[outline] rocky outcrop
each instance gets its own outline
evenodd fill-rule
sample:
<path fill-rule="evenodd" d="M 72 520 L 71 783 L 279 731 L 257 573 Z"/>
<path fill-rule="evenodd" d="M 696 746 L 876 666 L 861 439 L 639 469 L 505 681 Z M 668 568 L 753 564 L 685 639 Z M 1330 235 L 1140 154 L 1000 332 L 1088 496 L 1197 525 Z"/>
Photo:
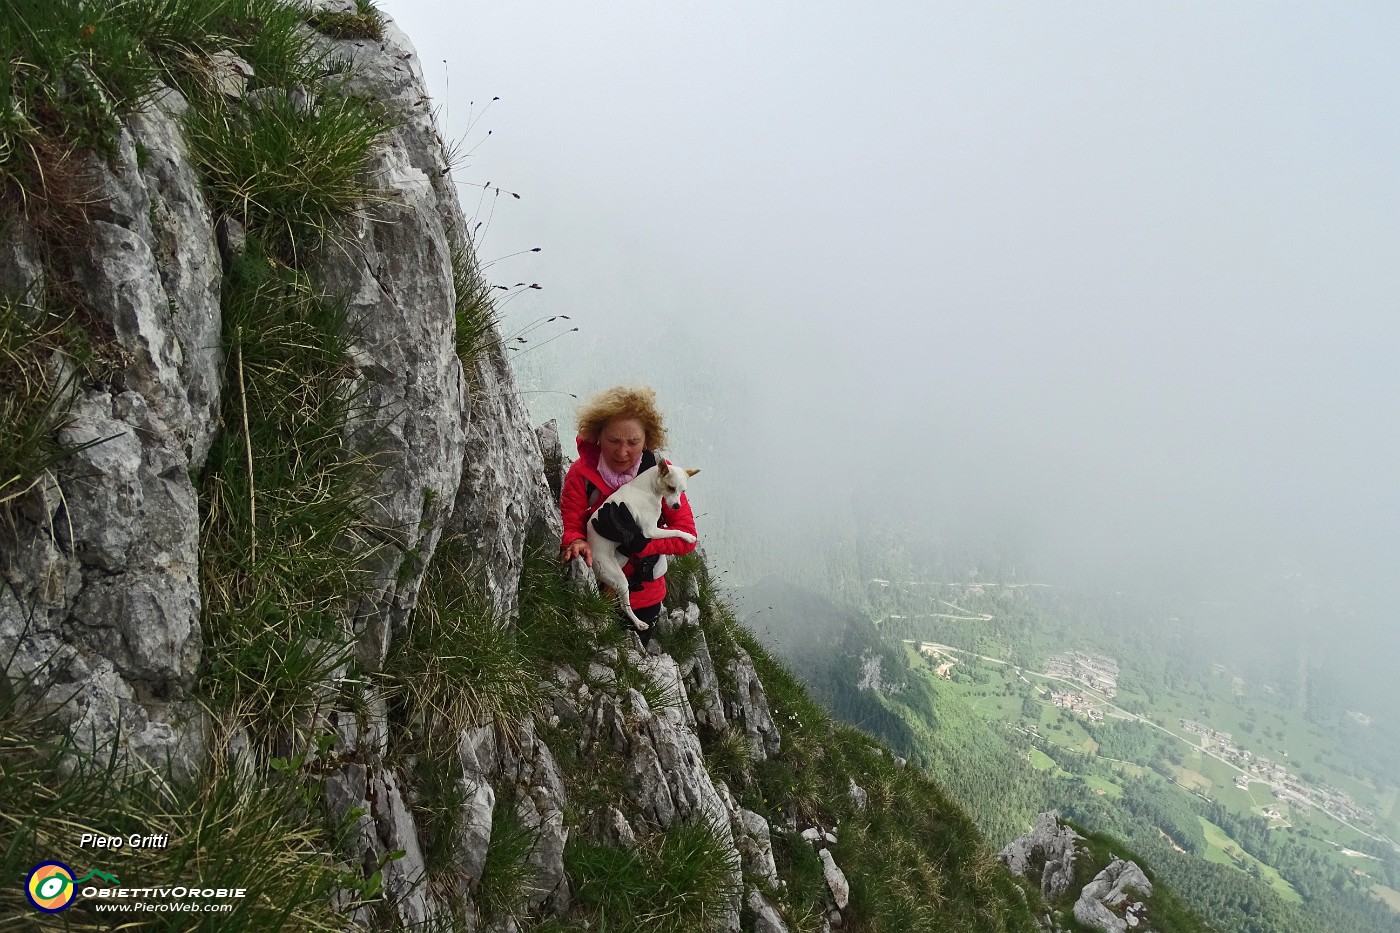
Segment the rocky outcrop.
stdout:
<path fill-rule="evenodd" d="M 533 869 L 526 893 L 526 905 L 530 910 L 561 914 L 569 908 L 570 894 L 563 861 L 564 849 L 570 833 L 563 817 L 567 796 L 558 765 L 552 751 L 536 734 L 534 717 L 526 717 L 520 724 L 515 734 L 503 740 L 501 747 L 501 779 L 513 788 L 517 812 L 532 841 L 526 863 Z"/>
<path fill-rule="evenodd" d="M 1031 833 L 1009 843 L 999 854 L 999 858 L 1013 873 L 1039 883 L 1042 893 L 1047 900 L 1054 901 L 1063 895 L 1073 885 L 1076 841 L 1081 838 L 1072 828 L 1062 825 L 1056 812 L 1050 811 L 1039 815 Z"/>
<path fill-rule="evenodd" d="M 1147 911 L 1146 900 L 1151 897 L 1153 886 L 1139 867 L 1134 862 L 1116 859 L 1101 871 L 1082 891 L 1073 908 L 1074 918 L 1081 923 L 1109 933 L 1123 933 L 1130 929 L 1143 929 Z"/>
<path fill-rule="evenodd" d="M 463 570 L 477 577 L 503 619 L 514 615 L 524 541 L 529 535 L 556 536 L 561 528 L 540 445 L 499 341 L 484 339 L 463 368 L 455 341 L 458 289 L 470 287 L 477 274 L 468 228 L 450 175 L 445 147 L 437 131 L 418 57 L 407 37 L 389 20 L 381 40 L 323 40 L 332 55 L 348 60 L 352 72 L 346 91 L 374 97 L 384 105 L 393 128 L 375 145 L 368 173 L 375 185 L 365 210 L 343 222 L 339 234 L 322 253 L 319 264 L 325 279 L 342 284 L 355 319 L 363 322 L 354 352 L 367 411 L 353 431 L 360 444 L 375 444 L 377 461 L 385 466 L 375 499 L 381 548 L 374 589 L 358 609 L 361 662 L 373 670 L 382 659 L 392 629 L 408 618 L 439 538 L 446 528 L 459 533 L 473 548 L 473 565 Z"/>
<path fill-rule="evenodd" d="M 746 877 L 756 880 L 771 888 L 778 888 L 779 879 L 772 847 L 770 826 L 762 816 L 747 809 L 736 808 L 730 818 L 737 849 L 741 855 L 743 871 Z"/>
<path fill-rule="evenodd" d="M 723 695 L 725 713 L 729 721 L 743 729 L 749 740 L 751 758 L 756 762 L 761 762 L 778 753 L 781 747 L 781 736 L 772 718 L 763 687 L 749 655 L 744 649 L 738 647 L 736 656 L 728 662 L 725 670 L 733 689 Z"/>
<path fill-rule="evenodd" d="M 349 315 L 358 324 L 352 354 L 360 403 L 349 437 L 359 449 L 372 450 L 381 469 L 371 500 L 375 560 L 372 581 L 355 612 L 360 664 L 370 671 L 380 668 L 394 626 L 401 625 L 412 611 L 421 582 L 453 504 L 462 473 L 468 423 L 463 370 L 455 347 L 453 250 L 466 234 L 454 191 L 441 184 L 443 147 L 434 127 L 416 54 L 404 35 L 390 23 L 382 40 L 322 41 L 328 55 L 349 61 L 352 72 L 345 91 L 376 98 L 387 112 L 391 128 L 371 148 L 366 174 L 371 187 L 364 209 L 342 220 L 314 260 L 316 275 L 347 298 Z"/>
<path fill-rule="evenodd" d="M 1114 858 L 1082 889 L 1075 891 L 1076 863 L 1092 857 L 1082 836 L 1061 823 L 1057 813 L 1050 811 L 1039 816 L 1031 834 L 1018 838 L 1004 848 L 999 857 L 1013 873 L 1039 884 L 1046 901 L 1052 905 L 1072 903 L 1071 912 L 1078 924 L 1107 933 L 1124 933 L 1128 930 L 1147 931 L 1153 885 L 1135 862 Z M 1044 920 L 1043 928 L 1054 931 L 1062 928 L 1055 918 L 1061 915 L 1057 912 Z"/>
<path fill-rule="evenodd" d="M 694 707 L 694 715 L 698 726 L 715 734 L 724 732 L 728 726 L 719 678 L 706 636 L 699 623 L 700 615 L 699 607 L 693 601 L 684 609 L 673 610 L 662 624 L 661 635 L 666 637 L 682 629 L 689 629 L 687 636 L 693 639 L 693 648 L 679 669 Z"/>
<path fill-rule="evenodd" d="M 416 824 L 401 792 L 399 776 L 393 770 L 351 763 L 326 777 L 325 792 L 332 813 L 341 820 L 355 813 L 353 829 L 345 845 L 362 867 L 366 876 L 382 870 L 383 886 L 400 920 L 406 926 L 427 924 L 443 914 L 442 906 L 431 895 L 426 884 L 427 867 L 419 844 Z M 397 851 L 403 855 L 390 858 Z"/>
<path fill-rule="evenodd" d="M 351 317 L 359 323 L 352 354 L 362 406 L 348 430 L 350 443 L 373 453 L 381 469 L 373 495 L 373 581 L 355 609 L 356 658 L 366 671 L 380 668 L 396 633 L 412 616 L 426 570 L 445 531 L 457 533 L 471 547 L 471 565 L 457 569 L 477 580 L 503 622 L 514 616 L 525 541 L 530 534 L 557 535 L 558 519 L 537 434 L 531 425 L 498 339 L 485 339 L 463 366 L 456 340 L 458 288 L 472 287 L 475 259 L 416 53 L 406 36 L 389 20 L 380 39 L 320 39 L 326 54 L 349 64 L 346 92 L 372 97 L 385 108 L 392 128 L 372 148 L 367 174 L 373 187 L 363 210 L 345 219 L 315 259 L 316 273 L 348 298 Z M 527 717 L 506 735 L 489 726 L 466 730 L 457 741 L 460 810 L 451 866 L 437 866 L 463 880 L 464 890 L 432 889 L 413 858 L 417 845 L 385 846 L 420 834 L 411 811 L 397 806 L 383 745 L 349 742 L 349 754 L 364 761 L 328 779 L 327 794 L 334 807 L 356 806 L 375 816 L 375 835 L 362 831 L 349 849 L 368 865 L 396 847 L 406 853 L 384 872 L 384 887 L 406 925 L 446 916 L 451 898 L 461 898 L 456 911 L 491 928 L 509 928 L 511 917 L 479 918 L 471 897 L 485 870 L 497 804 L 508 800 L 532 839 L 526 909 L 560 914 L 571 902 L 562 859 L 570 831 L 564 816 L 565 795 L 556 760 Z M 356 6 L 335 0 L 315 0 L 313 8 L 353 15 Z M 384 792 L 358 797 L 357 768 L 367 768 L 367 788 Z"/>
<path fill-rule="evenodd" d="M 193 481 L 217 433 L 221 370 L 219 290 L 222 266 L 214 238 L 212 218 L 177 122 L 186 102 L 168 89 L 126 120 L 109 160 L 89 157 L 84 166 L 88 217 L 83 248 L 62 250 L 58 275 L 70 277 L 99 322 L 97 340 L 110 339 L 114 374 L 106 385 L 81 388 L 67 377 L 72 404 L 59 442 L 81 448 L 48 472 L 0 530 L 0 656 L 11 658 L 10 679 L 39 678 L 52 704 L 68 712 L 82 744 L 104 745 L 121 733 L 127 749 L 155 764 L 169 760 L 185 774 L 196 766 L 204 740 L 204 718 L 188 699 L 201 652 L 197 496 Z M 36 235 L 14 220 L 10 248 L 0 251 L 0 281 L 33 298 L 41 272 L 33 247 Z"/>
<path fill-rule="evenodd" d="M 829 849 L 821 848 L 818 853 L 822 862 L 824 876 L 836 907 L 840 911 L 849 905 L 850 895 L 849 884 L 844 873 L 839 867 Z"/>
<path fill-rule="evenodd" d="M 754 916 L 754 927 L 755 933 L 789 933 L 789 928 L 783 920 L 781 915 L 757 888 L 750 888 L 746 900 L 746 905 Z"/>

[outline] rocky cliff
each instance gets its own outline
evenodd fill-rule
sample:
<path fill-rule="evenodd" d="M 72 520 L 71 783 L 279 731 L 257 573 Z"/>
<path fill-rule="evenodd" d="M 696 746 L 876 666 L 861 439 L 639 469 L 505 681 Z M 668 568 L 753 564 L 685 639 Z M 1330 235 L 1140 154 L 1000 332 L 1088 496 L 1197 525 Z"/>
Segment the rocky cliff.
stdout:
<path fill-rule="evenodd" d="M 35 1 L 5 28 L 14 79 L 6 88 L 0 338 L 0 654 L 6 666 L 0 700 L 0 846 L 16 879 L 46 858 L 106 868 L 128 887 L 187 879 L 247 892 L 217 928 L 594 929 L 629 930 L 1029 929 L 1033 902 L 996 863 L 968 821 L 926 780 L 859 733 L 835 726 L 735 622 L 697 559 L 676 562 L 668 611 L 653 651 L 617 628 L 581 567 L 566 579 L 553 559 L 561 456 L 553 427 L 533 428 L 514 385 L 413 47 L 390 20 L 355 0 L 133 2 L 105 9 Z M 87 896 L 64 915 L 37 913 L 7 884 L 0 903 L 37 923 L 104 926 Z M 164 834 L 166 844 L 92 853 L 80 835 Z"/>
<path fill-rule="evenodd" d="M 1087 837 L 1062 821 L 1054 811 L 1040 814 L 1031 832 L 1009 843 L 998 856 L 1011 872 L 1037 885 L 1049 910 L 1041 919 L 1042 930 L 1053 931 L 1079 929 L 1116 933 L 1131 931 L 1169 933 L 1202 930 L 1205 924 L 1182 907 L 1173 894 L 1154 884 L 1135 860 L 1118 856 L 1113 850 L 1121 846 L 1102 836 Z"/>

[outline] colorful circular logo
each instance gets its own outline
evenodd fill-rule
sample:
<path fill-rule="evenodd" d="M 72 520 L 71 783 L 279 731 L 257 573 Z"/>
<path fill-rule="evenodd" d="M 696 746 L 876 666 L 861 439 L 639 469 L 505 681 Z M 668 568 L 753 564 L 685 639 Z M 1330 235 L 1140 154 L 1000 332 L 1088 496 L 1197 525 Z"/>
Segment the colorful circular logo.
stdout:
<path fill-rule="evenodd" d="M 61 912 L 71 905 L 77 893 L 72 870 L 61 862 L 45 862 L 37 865 L 30 872 L 26 882 L 26 892 L 30 901 L 38 910 L 50 913 Z"/>

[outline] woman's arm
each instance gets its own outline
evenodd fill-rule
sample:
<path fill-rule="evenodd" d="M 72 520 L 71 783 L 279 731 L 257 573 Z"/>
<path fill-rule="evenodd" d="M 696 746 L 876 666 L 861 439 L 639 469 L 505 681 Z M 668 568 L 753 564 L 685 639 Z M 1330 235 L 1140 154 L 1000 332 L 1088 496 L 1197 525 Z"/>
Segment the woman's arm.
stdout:
<path fill-rule="evenodd" d="M 586 526 L 588 507 L 584 475 L 572 465 L 561 488 L 561 514 L 563 529 L 561 548 L 566 547 L 574 541 L 586 540 Z"/>
<path fill-rule="evenodd" d="M 682 492 L 678 508 L 670 509 L 662 502 L 662 514 L 659 525 L 696 535 L 695 520 L 686 494 Z M 675 556 L 687 554 L 695 549 L 696 544 L 680 538 L 657 538 L 650 541 L 636 556 L 645 557 L 662 554 Z"/>
<path fill-rule="evenodd" d="M 586 524 L 588 512 L 586 482 L 581 472 L 571 465 L 561 489 L 561 515 L 563 527 L 561 546 L 561 559 L 566 562 L 581 555 L 591 568 L 592 562 L 591 550 L 586 540 Z"/>

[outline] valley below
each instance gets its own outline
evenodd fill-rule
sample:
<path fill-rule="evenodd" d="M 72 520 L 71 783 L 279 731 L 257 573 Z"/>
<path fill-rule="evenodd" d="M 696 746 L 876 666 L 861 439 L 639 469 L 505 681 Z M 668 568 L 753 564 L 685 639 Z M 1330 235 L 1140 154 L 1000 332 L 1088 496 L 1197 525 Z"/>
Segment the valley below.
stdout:
<path fill-rule="evenodd" d="M 1260 675 L 1270 669 L 1202 645 L 1178 618 L 1128 626 L 1113 601 L 1055 586 L 901 583 L 886 572 L 847 595 L 843 605 L 773 579 L 742 590 L 745 602 L 766 607 L 754 624 L 839 717 L 885 738 L 937 777 L 997 846 L 1028 830 L 1040 811 L 1056 809 L 1078 825 L 1122 839 L 1215 929 L 1249 931 L 1400 930 L 1400 816 L 1393 770 L 1387 768 L 1395 724 L 1349 706 L 1345 695 L 1323 695 L 1317 678 L 1300 688 L 1299 665 L 1278 664 L 1274 681 Z"/>

